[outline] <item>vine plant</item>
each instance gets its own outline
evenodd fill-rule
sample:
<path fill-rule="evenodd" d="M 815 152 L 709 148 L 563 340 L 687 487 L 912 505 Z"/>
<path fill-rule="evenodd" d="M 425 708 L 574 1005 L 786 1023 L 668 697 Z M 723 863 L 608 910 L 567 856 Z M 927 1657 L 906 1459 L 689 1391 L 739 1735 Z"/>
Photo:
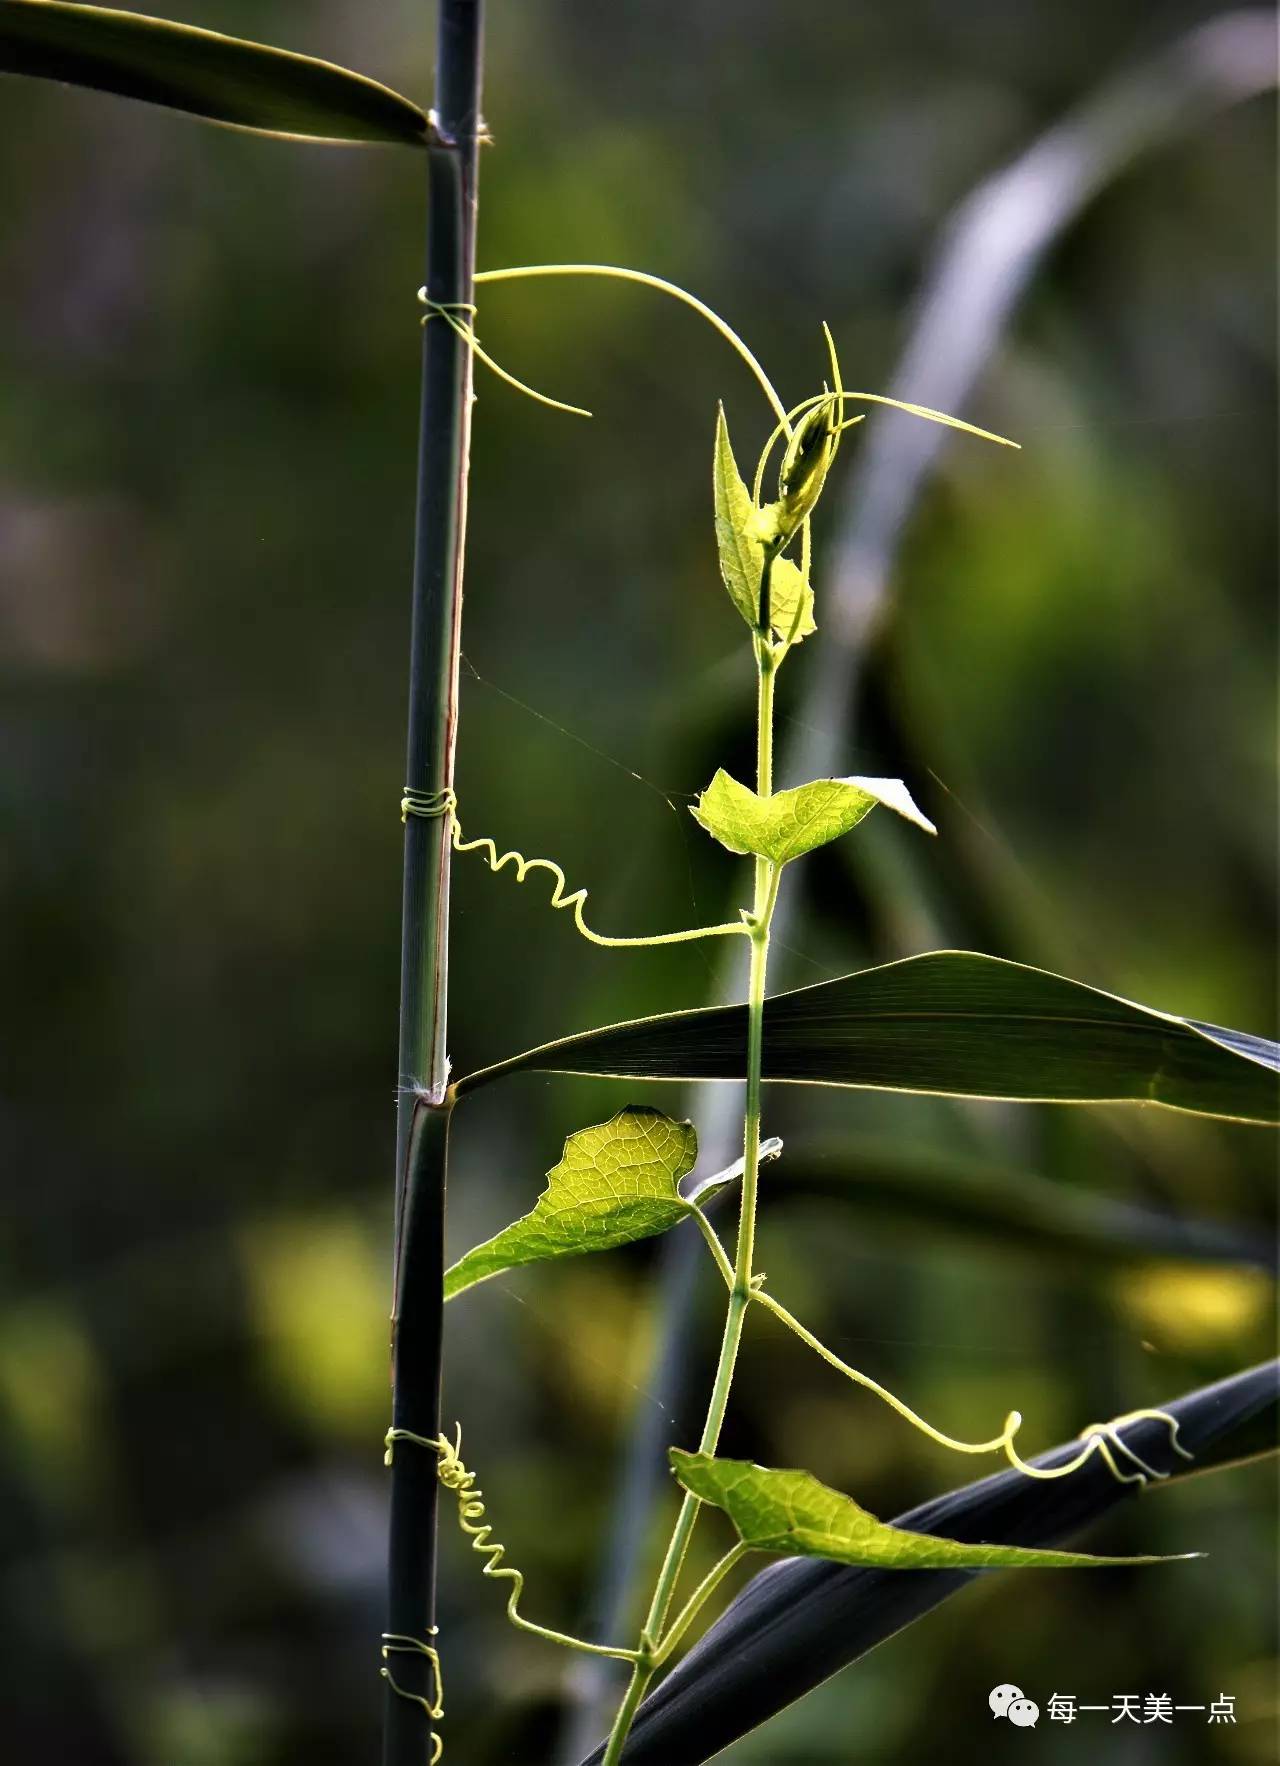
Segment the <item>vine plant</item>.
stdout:
<path fill-rule="evenodd" d="M 404 797 L 401 814 L 449 818 L 454 851 L 480 853 L 494 873 L 512 865 L 517 882 L 541 869 L 554 879 L 550 906 L 571 911 L 576 931 L 598 946 L 635 947 L 733 935 L 749 940 L 743 1155 L 731 1169 L 691 1182 L 698 1154 L 695 1129 L 650 1107 L 635 1105 L 570 1136 L 535 1209 L 454 1263 L 444 1277 L 445 1300 L 516 1266 L 611 1248 L 663 1232 L 686 1218 L 696 1223 L 727 1292 L 718 1362 L 696 1451 L 670 1450 L 670 1462 L 683 1495 L 639 1637 L 630 1645 L 599 1644 L 540 1626 L 518 1610 L 524 1582 L 493 1538 L 475 1478 L 461 1459 L 461 1432 L 429 1438 L 393 1426 L 386 1438 L 388 1464 L 399 1441 L 436 1453 L 439 1481 L 457 1495 L 459 1523 L 485 1561 L 483 1574 L 511 1581 L 506 1614 L 514 1625 L 561 1647 L 627 1662 L 632 1670 L 603 1758 L 616 1766 L 644 1692 L 726 1576 L 751 1551 L 776 1551 L 899 1568 L 1070 1567 L 1150 1561 L 936 1539 L 888 1526 L 804 1470 L 766 1468 L 716 1456 L 748 1314 L 753 1305 L 765 1310 L 844 1377 L 878 1396 L 931 1440 L 962 1455 L 1001 1453 L 1024 1475 L 1047 1480 L 1068 1476 L 1097 1454 L 1117 1481 L 1141 1483 L 1164 1476 L 1126 1444 L 1119 1425 L 1143 1416 L 1164 1419 L 1175 1451 L 1187 1459 L 1172 1415 L 1144 1410 L 1086 1429 L 1076 1458 L 1049 1471 L 1029 1465 L 1014 1444 L 1022 1419 L 1015 1409 L 991 1439 L 967 1443 L 941 1432 L 870 1376 L 837 1357 L 770 1292 L 754 1263 L 759 1173 L 782 1143 L 762 1141 L 763 1046 L 770 930 L 783 872 L 789 864 L 854 830 L 880 804 L 932 835 L 936 832 L 900 779 L 833 777 L 775 791 L 773 773 L 774 692 L 778 674 L 796 645 L 816 632 L 810 523 L 858 401 L 888 404 L 1004 446 L 1017 444 L 941 413 L 844 388 L 835 342 L 824 325 L 831 382 L 788 410 L 753 354 L 725 321 L 685 291 L 654 275 L 602 265 L 547 265 L 482 273 L 476 282 L 583 273 L 644 282 L 693 306 L 733 345 L 761 384 L 775 418 L 748 486 L 736 462 L 722 405 L 716 423 L 712 473 L 715 540 L 722 586 L 746 626 L 756 673 L 756 763 L 754 788 L 719 769 L 692 809 L 693 818 L 728 852 L 750 861 L 752 898 L 733 921 L 649 935 L 613 937 L 586 924 L 586 888 L 570 891 L 560 865 L 463 836 L 454 793 Z M 676 1600 L 693 1531 L 705 1506 L 725 1511 L 737 1538 L 677 1608 Z M 736 1246 L 729 1256 L 704 1205 L 735 1181 L 741 1187 Z M 782 445 L 776 498 L 761 497 L 771 455 Z M 436 1689 L 422 1701 L 434 1719 L 442 1710 L 439 1665 L 432 1650 Z M 466 319 L 442 313 L 490 367 Z M 474 1080 L 450 1087 L 444 1102 L 449 1109 Z"/>
<path fill-rule="evenodd" d="M 1066 1567 L 1153 1561 L 952 1540 L 888 1526 L 805 1470 L 756 1466 L 717 1454 L 748 1316 L 767 1313 L 840 1375 L 890 1405 L 904 1421 L 960 1455 L 1000 1454 L 1027 1479 L 1065 1478 L 1096 1459 L 1117 1482 L 1140 1485 L 1171 1475 L 1138 1454 L 1126 1425 L 1155 1419 L 1167 1433 L 1169 1462 L 1192 1457 L 1170 1412 L 1144 1410 L 1084 1429 L 1080 1450 L 1045 1467 L 1020 1455 L 1016 1409 L 991 1438 L 969 1442 L 942 1433 L 872 1377 L 835 1356 L 767 1287 L 754 1255 L 761 1168 L 782 1146 L 761 1136 L 764 1083 L 788 1081 L 1025 1100 L 1143 1102 L 1251 1122 L 1275 1122 L 1274 1045 L 1135 1005 L 1079 983 L 975 953 L 937 952 L 767 998 L 770 931 L 785 867 L 852 831 L 879 805 L 933 834 L 902 780 L 840 776 L 775 787 L 773 701 L 779 670 L 816 630 L 811 521 L 858 404 L 884 403 L 991 442 L 1014 445 L 942 413 L 845 388 L 834 342 L 826 332 L 828 381 L 788 409 L 754 354 L 723 319 L 691 294 L 645 271 L 598 265 L 547 265 L 474 273 L 482 0 L 439 0 L 436 111 L 343 67 L 167 21 L 59 0 L 0 0 L 0 71 L 68 81 L 167 106 L 270 137 L 400 145 L 425 152 L 430 193 L 407 775 L 401 803 L 405 842 L 392 1423 L 384 1452 L 393 1469 L 388 1624 L 381 1645 L 387 1687 L 385 1766 L 416 1766 L 443 1753 L 441 1665 L 434 1623 L 436 1493 L 443 1486 L 489 1577 L 507 1581 L 509 1620 L 551 1644 L 624 1663 L 631 1671 L 602 1759 L 618 1766 L 644 1694 L 730 1571 L 753 1551 L 891 1568 Z M 692 810 L 703 830 L 748 865 L 749 899 L 726 922 L 646 935 L 606 935 L 585 920 L 586 889 L 570 890 L 560 866 L 463 835 L 453 784 L 472 359 L 547 404 L 562 405 L 516 380 L 479 345 L 475 287 L 563 274 L 605 277 L 643 285 L 690 306 L 738 352 L 766 398 L 772 424 L 747 483 L 720 410 L 712 448 L 715 546 L 724 590 L 745 627 L 756 673 L 756 768 L 750 785 L 719 769 Z M 515 1266 L 621 1246 L 691 1220 L 701 1234 L 727 1295 L 718 1360 L 696 1449 L 669 1449 L 680 1504 L 637 1638 L 606 1644 L 547 1629 L 520 1612 L 523 1580 L 493 1536 L 476 1478 L 438 1422 L 442 1307 L 479 1282 Z M 550 874 L 552 908 L 567 910 L 583 938 L 613 948 L 744 937 L 751 957 L 743 1006 L 677 1012 L 576 1034 L 450 1081 L 446 1051 L 448 903 L 451 854 L 479 853 L 492 870 Z M 519 1068 L 636 1078 L 745 1081 L 741 1160 L 698 1178 L 695 1128 L 638 1103 L 570 1136 L 532 1211 L 443 1270 L 443 1200 L 450 1120 L 460 1099 Z M 706 1508 L 722 1511 L 735 1538 L 699 1583 L 681 1594 L 690 1542 Z M 726 1250 L 706 1209 L 711 1197 L 736 1184 L 740 1198 L 735 1245 Z M 764 490 L 777 452 L 776 491 Z"/>

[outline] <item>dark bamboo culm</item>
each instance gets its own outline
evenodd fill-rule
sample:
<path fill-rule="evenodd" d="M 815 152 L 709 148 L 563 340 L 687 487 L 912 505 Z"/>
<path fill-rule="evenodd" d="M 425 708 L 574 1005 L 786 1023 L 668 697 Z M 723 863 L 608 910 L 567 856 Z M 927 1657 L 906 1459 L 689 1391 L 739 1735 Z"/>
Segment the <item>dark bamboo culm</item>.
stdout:
<path fill-rule="evenodd" d="M 450 854 L 448 817 L 410 815 L 405 823 L 393 1342 L 393 1426 L 432 1439 L 439 1433 L 444 1206 L 448 1118 L 446 1090 L 447 967 Z M 408 791 L 431 798 L 453 789 L 472 372 L 471 352 L 450 323 L 424 324 L 406 780 Z M 466 306 L 473 298 L 483 0 L 440 0 L 435 109 L 428 156 L 427 299 L 446 307 Z M 435 1623 L 437 1477 L 435 1454 L 405 1443 L 392 1455 L 387 1634 L 427 1640 Z M 424 1708 L 386 1682 L 384 1766 L 420 1766 L 429 1755 Z M 429 1660 L 415 1651 L 400 1651 L 391 1657 L 396 1685 L 412 1694 L 431 1694 Z"/>

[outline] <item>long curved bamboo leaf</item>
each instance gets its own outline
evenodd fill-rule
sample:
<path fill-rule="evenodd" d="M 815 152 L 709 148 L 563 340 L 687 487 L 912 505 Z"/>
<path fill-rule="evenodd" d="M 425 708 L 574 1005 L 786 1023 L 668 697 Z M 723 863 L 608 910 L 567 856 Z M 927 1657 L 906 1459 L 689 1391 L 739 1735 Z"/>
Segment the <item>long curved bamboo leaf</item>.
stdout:
<path fill-rule="evenodd" d="M 852 1137 L 809 1144 L 798 1138 L 788 1143 L 784 1180 L 762 1186 L 761 1201 L 770 1211 L 811 1200 L 837 1204 L 860 1213 L 873 1229 L 907 1227 L 914 1242 L 928 1235 L 953 1235 L 994 1250 L 1049 1258 L 1059 1268 L 1065 1259 L 1085 1268 L 1144 1265 L 1154 1262 L 1241 1264 L 1275 1272 L 1278 1248 L 1266 1227 L 1183 1217 L 1054 1181 L 1044 1175 L 929 1145 L 915 1145 L 882 1137 Z"/>
<path fill-rule="evenodd" d="M 771 998 L 765 1006 L 763 1076 L 775 1081 L 1043 1102 L 1140 1102 L 1247 1122 L 1280 1122 L 1280 1048 L 1262 1039 L 1165 1014 L 1049 972 L 978 953 L 941 951 L 895 962 Z M 459 1096 L 507 1072 L 524 1069 L 648 1080 L 741 1080 L 745 1072 L 747 1017 L 744 1005 L 681 1011 L 613 1025 L 540 1046 L 463 1078 L 456 1086 Z"/>
<path fill-rule="evenodd" d="M 331 142 L 427 145 L 427 118 L 418 106 L 380 83 L 341 66 L 285 50 L 146 15 L 55 0 L 0 0 L 0 73 L 31 76 L 105 91 L 186 112 L 221 124 L 272 135 Z"/>
<path fill-rule="evenodd" d="M 624 1766 L 699 1766 L 986 1572 L 925 1570 L 911 1573 L 798 1558 L 772 1565 L 755 1577 L 642 1706 L 623 1757 Z M 968 1542 L 1000 1541 L 1030 1547 L 1059 1545 L 1135 1496 L 1136 1486 L 1117 1483 L 1096 1457 L 1071 1476 L 1047 1484 L 1007 1471 L 932 1500 L 895 1519 L 894 1526 Z M 1178 1420 L 1181 1444 L 1195 1456 L 1188 1462 L 1174 1454 L 1165 1424 L 1148 1418 L 1123 1426 L 1123 1437 L 1143 1459 L 1174 1480 L 1275 1451 L 1280 1420 L 1280 1362 L 1271 1362 L 1174 1400 L 1164 1407 Z M 1056 1448 L 1032 1462 L 1046 1467 L 1078 1453 L 1078 1440 Z M 597 1748 L 583 1766 L 599 1766 L 602 1750 Z"/>

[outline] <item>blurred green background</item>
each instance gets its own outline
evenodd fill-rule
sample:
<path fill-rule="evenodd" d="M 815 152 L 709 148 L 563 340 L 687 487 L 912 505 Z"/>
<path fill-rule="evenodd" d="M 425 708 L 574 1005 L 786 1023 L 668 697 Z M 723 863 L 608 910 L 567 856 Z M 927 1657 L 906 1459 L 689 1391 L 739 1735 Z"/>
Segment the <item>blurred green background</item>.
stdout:
<path fill-rule="evenodd" d="M 0 1730 L 6 1759 L 57 1766 L 325 1766 L 374 1758 L 378 1720 L 402 761 L 416 419 L 422 175 L 413 155 L 269 143 L 110 99 L 9 80 L 0 85 L 0 931 L 8 1028 L 0 1118 L 6 1197 L 0 1220 Z M 1266 98 L 1210 115 L 1103 189 L 1049 255 L 963 414 L 1021 439 L 1023 453 L 952 442 L 912 517 L 839 750 L 842 771 L 905 775 L 942 838 L 878 825 L 811 861 L 773 985 L 796 985 L 936 944 L 970 945 L 1062 970 L 1158 1007 L 1265 1033 L 1273 1029 L 1275 788 L 1274 114 Z M 1195 0 L 772 5 L 621 0 L 605 9 L 533 1 L 490 7 L 480 263 L 590 259 L 650 268 L 698 291 L 741 329 L 791 399 L 820 383 L 825 317 L 853 384 L 884 388 L 909 335 L 911 306 L 953 205 L 1115 72 L 1217 12 Z M 693 316 L 638 289 L 556 282 L 485 294 L 482 337 L 512 371 L 597 413 L 590 427 L 478 380 L 459 785 L 467 831 L 559 859 L 605 930 L 641 932 L 722 916 L 742 881 L 686 814 L 688 799 L 751 742 L 750 650 L 717 580 L 708 482 L 715 404 L 723 396 L 743 455 L 763 441 L 768 417 L 744 370 Z M 725 1755 L 738 1766 L 1012 1759 L 1248 1763 L 1275 1758 L 1273 1480 L 1265 1465 L 1201 1480 L 1127 1508 L 1091 1541 L 1096 1550 L 1209 1550 L 1171 1569 L 984 1582 Z M 787 1193 L 785 1157 L 767 1179 L 760 1259 L 774 1289 L 832 1344 L 958 1435 L 990 1434 L 1016 1403 L 1027 1451 L 1265 1356 L 1273 1295 L 1259 1268 L 1032 1251 L 999 1226 L 966 1237 L 836 1200 Z M 494 1281 L 452 1309 L 445 1399 L 541 1621 L 587 1624 L 625 1436 L 652 1392 L 651 1247 Z M 1268 1134 L 1157 1112 L 1063 1111 L 784 1090 L 769 1096 L 765 1127 L 795 1147 L 868 1136 L 1010 1164 L 1081 1192 L 1271 1232 L 1275 1154 Z M 706 948 L 611 954 L 584 945 L 542 897 L 463 858 L 456 873 L 451 1049 L 459 1072 L 573 1028 L 711 997 Z M 763 1325 L 751 1330 L 723 1450 L 811 1468 L 886 1517 L 973 1474 Z M 442 1611 L 451 1761 L 555 1760 L 567 1718 L 566 1659 L 509 1629 L 444 1509 Z M 637 1097 L 635 1087 L 524 1076 L 479 1097 L 456 1119 L 449 1231 L 458 1252 L 530 1206 L 567 1133 Z M 429 6 L 186 0 L 183 19 L 343 60 L 421 98 L 431 91 Z M 1235 1727 L 995 1726 L 985 1693 L 1000 1681 L 1103 1703 L 1122 1690 L 1239 1700 Z M 715 1344 L 715 1276 L 700 1286 L 671 1440 L 693 1435 Z M 782 678 L 781 739 L 813 727 L 813 658 L 813 639 Z M 817 524 L 818 618 L 842 523 L 838 485 Z M 702 1119 L 708 1100 L 661 1087 L 637 1098 Z"/>

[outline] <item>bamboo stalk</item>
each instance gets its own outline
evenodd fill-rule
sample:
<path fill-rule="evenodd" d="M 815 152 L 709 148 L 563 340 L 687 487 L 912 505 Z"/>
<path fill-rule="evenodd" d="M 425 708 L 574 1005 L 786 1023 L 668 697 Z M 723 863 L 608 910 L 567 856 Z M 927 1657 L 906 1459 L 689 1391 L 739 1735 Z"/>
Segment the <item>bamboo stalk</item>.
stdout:
<path fill-rule="evenodd" d="M 450 817 L 409 814 L 405 825 L 396 1179 L 396 1236 L 393 1314 L 393 1427 L 433 1440 L 439 1431 L 443 1304 L 443 1236 L 449 1107 L 445 1104 Z M 412 607 L 406 787 L 432 798 L 453 790 L 472 375 L 471 351 L 451 324 L 427 322 L 423 334 L 415 556 Z M 473 301 L 483 0 L 439 0 L 435 109 L 428 155 L 427 300 L 453 308 Z M 435 1623 L 437 1465 L 429 1450 L 404 1443 L 392 1457 L 387 1634 L 429 1642 Z M 394 1655 L 395 1686 L 387 1680 L 383 1766 L 420 1766 L 429 1755 L 426 1714 L 418 1699 L 434 1693 L 427 1655 L 410 1650 Z"/>

